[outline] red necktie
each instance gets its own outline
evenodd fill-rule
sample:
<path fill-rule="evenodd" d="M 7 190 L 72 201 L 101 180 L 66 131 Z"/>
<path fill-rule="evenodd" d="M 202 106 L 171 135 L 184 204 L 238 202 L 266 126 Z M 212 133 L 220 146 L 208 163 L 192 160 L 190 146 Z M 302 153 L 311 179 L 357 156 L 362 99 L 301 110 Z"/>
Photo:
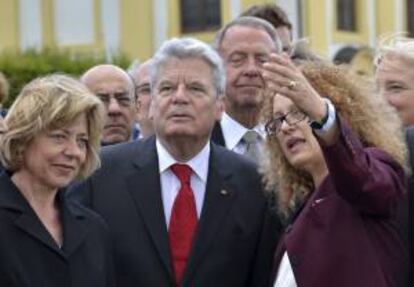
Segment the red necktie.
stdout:
<path fill-rule="evenodd" d="M 181 183 L 181 187 L 175 199 L 171 214 L 169 229 L 169 240 L 177 286 L 180 286 L 184 273 L 191 248 L 197 224 L 197 215 L 195 201 L 193 191 L 191 188 L 190 181 L 192 170 L 188 165 L 180 164 L 175 164 L 171 166 L 172 172 L 177 176 Z"/>

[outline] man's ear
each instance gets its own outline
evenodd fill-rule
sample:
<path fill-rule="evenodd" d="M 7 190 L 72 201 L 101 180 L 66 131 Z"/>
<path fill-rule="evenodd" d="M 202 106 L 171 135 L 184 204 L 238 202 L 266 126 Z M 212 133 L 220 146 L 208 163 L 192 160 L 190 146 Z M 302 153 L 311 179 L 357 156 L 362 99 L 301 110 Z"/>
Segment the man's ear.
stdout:
<path fill-rule="evenodd" d="M 135 103 L 134 104 L 134 108 L 135 118 L 138 122 L 140 119 L 140 107 L 141 105 L 139 100 L 137 98 Z"/>
<path fill-rule="evenodd" d="M 141 99 L 139 98 L 137 98 L 135 103 L 135 107 L 138 112 L 142 104 L 141 103 Z"/>
<path fill-rule="evenodd" d="M 223 96 L 221 95 L 218 96 L 220 97 L 216 100 L 215 105 L 215 119 L 216 121 L 220 121 L 222 116 L 222 114 L 224 110 L 224 105 Z"/>
<path fill-rule="evenodd" d="M 150 105 L 149 109 L 148 116 L 150 120 L 153 120 L 154 116 L 154 108 L 155 102 L 153 98 L 152 98 L 151 99 Z M 151 98 L 152 96 L 151 94 Z"/>

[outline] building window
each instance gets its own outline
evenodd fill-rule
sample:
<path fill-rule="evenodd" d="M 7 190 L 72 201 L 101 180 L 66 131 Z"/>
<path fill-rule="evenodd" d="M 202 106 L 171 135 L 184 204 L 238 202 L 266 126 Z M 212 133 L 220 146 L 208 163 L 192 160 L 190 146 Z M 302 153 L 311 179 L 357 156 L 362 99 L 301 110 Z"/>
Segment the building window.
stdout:
<path fill-rule="evenodd" d="M 350 32 L 355 32 L 357 28 L 356 18 L 356 5 L 355 0 L 337 0 L 336 6 L 337 22 L 337 29 L 340 30 Z"/>
<path fill-rule="evenodd" d="M 412 0 L 407 0 L 407 19 L 408 21 L 407 26 L 409 35 L 407 36 L 411 37 L 414 37 L 414 1 Z"/>
<path fill-rule="evenodd" d="M 181 32 L 184 33 L 199 32 L 213 30 L 220 28 L 221 24 L 221 15 L 220 0 L 181 0 L 181 5 L 180 9 L 181 13 Z"/>
<path fill-rule="evenodd" d="M 95 41 L 95 28 L 94 19 L 95 15 L 94 4 L 93 0 L 56 0 L 54 3 L 55 14 L 54 14 L 56 41 L 59 46 L 72 45 L 92 45 Z"/>

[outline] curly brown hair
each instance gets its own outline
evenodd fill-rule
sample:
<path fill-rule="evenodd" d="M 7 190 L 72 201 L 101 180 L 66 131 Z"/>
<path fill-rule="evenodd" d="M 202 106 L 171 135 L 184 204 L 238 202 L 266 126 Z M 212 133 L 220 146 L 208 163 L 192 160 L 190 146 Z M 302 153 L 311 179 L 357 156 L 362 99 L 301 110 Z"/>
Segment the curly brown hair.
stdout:
<path fill-rule="evenodd" d="M 407 152 L 401 124 L 397 114 L 392 110 L 382 97 L 375 95 L 372 84 L 348 73 L 344 68 L 322 61 L 301 61 L 297 63 L 305 77 L 319 94 L 330 99 L 334 105 L 338 114 L 347 122 L 365 146 L 370 147 L 378 147 L 390 154 L 398 163 L 407 168 L 406 160 Z M 275 193 L 281 214 L 287 216 L 294 207 L 295 203 L 304 199 L 314 188 L 314 184 L 310 175 L 293 167 L 286 159 L 275 136 L 267 136 L 267 153 L 266 160 L 261 167 L 265 185 L 267 190 Z M 263 111 L 263 118 L 265 122 L 273 118 L 273 95 L 269 94 L 266 98 Z"/>

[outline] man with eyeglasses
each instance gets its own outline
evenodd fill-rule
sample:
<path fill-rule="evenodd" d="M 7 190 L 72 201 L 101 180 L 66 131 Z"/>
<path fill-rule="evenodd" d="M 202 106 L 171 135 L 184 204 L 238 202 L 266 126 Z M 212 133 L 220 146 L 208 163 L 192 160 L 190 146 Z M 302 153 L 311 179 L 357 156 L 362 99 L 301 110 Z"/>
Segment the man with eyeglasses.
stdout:
<path fill-rule="evenodd" d="M 101 99 L 104 104 L 106 111 L 106 116 L 102 140 L 102 145 L 110 145 L 128 141 L 132 139 L 132 134 L 134 126 L 135 114 L 134 84 L 130 76 L 122 69 L 114 65 L 105 64 L 94 66 L 83 74 L 81 80 L 93 93 Z"/>
<path fill-rule="evenodd" d="M 154 134 L 153 121 L 149 114 L 151 99 L 150 76 L 150 71 L 152 60 L 150 59 L 140 64 L 136 64 L 132 65 L 128 72 L 134 81 L 136 85 L 135 97 L 136 107 L 136 119 L 139 125 L 139 139 L 146 138 Z"/>

